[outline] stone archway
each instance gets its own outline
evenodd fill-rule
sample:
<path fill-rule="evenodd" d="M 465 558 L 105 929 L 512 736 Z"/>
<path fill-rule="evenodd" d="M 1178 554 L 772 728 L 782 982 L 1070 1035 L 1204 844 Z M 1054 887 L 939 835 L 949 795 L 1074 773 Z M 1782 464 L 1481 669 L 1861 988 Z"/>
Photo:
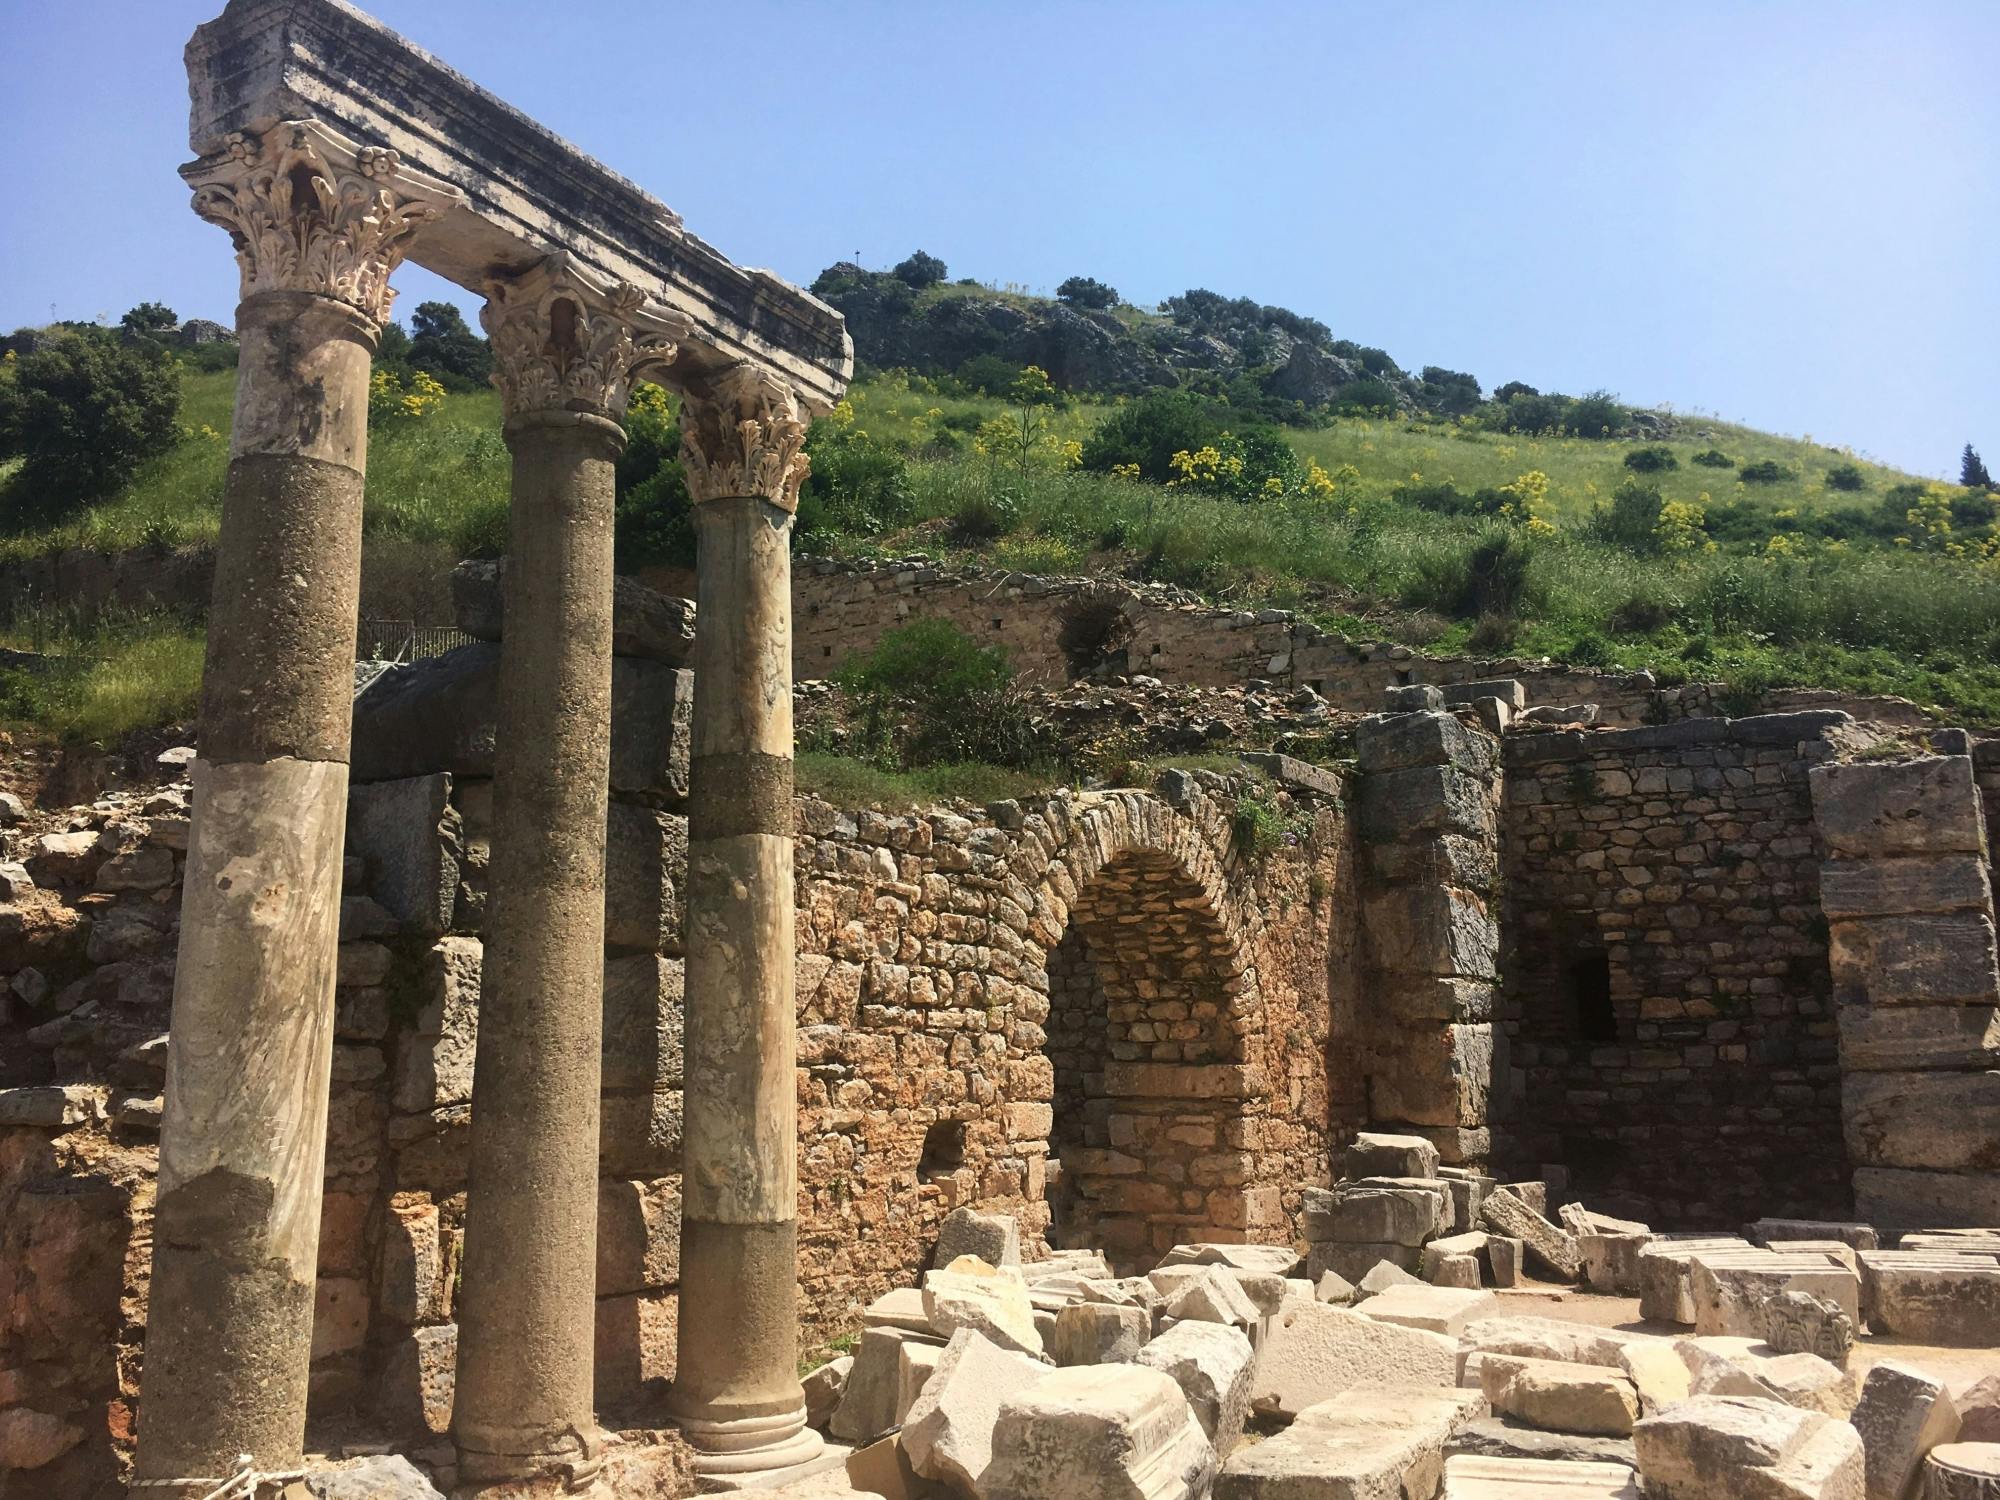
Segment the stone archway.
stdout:
<path fill-rule="evenodd" d="M 1252 1241 L 1287 1237 L 1277 1184 L 1263 1181 L 1256 1147 L 1271 1104 L 1264 1063 L 1263 1007 L 1243 917 L 1231 910 L 1222 863 L 1230 844 L 1226 822 L 1204 803 L 1178 815 L 1154 799 L 1116 799 L 1072 838 L 1050 881 L 1065 888 L 1042 916 L 1063 915 L 1048 946 L 1049 1011 L 1044 1049 L 1053 1071 L 1048 1204 L 1055 1243 L 1098 1246 L 1120 1265 L 1143 1265 L 1174 1244 L 1196 1240 Z"/>

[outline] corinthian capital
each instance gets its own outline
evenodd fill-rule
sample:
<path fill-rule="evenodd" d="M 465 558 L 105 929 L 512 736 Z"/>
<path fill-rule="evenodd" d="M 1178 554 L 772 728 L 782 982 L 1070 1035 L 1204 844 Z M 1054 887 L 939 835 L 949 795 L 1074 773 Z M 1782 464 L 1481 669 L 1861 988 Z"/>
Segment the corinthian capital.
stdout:
<path fill-rule="evenodd" d="M 710 380 L 684 390 L 681 416 L 683 469 L 691 498 L 697 502 L 729 497 L 758 496 L 788 511 L 796 511 L 800 487 L 811 469 L 803 447 L 807 425 L 794 392 L 787 385 L 753 366 L 739 365 Z"/>
<path fill-rule="evenodd" d="M 182 176 L 194 188 L 194 212 L 230 232 L 242 274 L 242 295 L 278 290 L 311 292 L 337 300 L 379 323 L 387 318 L 394 294 L 388 282 L 420 227 L 466 199 L 459 189 L 404 165 L 394 149 L 360 145 L 315 121 L 281 122 L 258 134 L 232 134 L 221 151 L 182 167 Z"/>
<path fill-rule="evenodd" d="M 491 339 L 495 358 L 494 384 L 500 389 L 507 418 L 537 411 L 578 411 L 618 419 L 623 415 L 632 378 L 647 368 L 669 364 L 678 351 L 679 324 L 647 307 L 644 292 L 628 283 L 601 283 L 565 253 L 553 253 L 526 273 L 489 282 L 480 321 Z"/>

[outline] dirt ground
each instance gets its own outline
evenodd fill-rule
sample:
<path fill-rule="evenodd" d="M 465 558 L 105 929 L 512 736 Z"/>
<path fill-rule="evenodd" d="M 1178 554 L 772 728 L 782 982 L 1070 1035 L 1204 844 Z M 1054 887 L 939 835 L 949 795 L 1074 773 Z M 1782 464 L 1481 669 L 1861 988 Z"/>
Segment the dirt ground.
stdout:
<path fill-rule="evenodd" d="M 1505 1315 L 1538 1316 L 1621 1330 L 1673 1336 L 1686 1336 L 1691 1330 L 1678 1324 L 1640 1319 L 1638 1299 L 1591 1294 L 1564 1287 L 1531 1284 L 1521 1288 L 1495 1292 Z M 1861 1377 L 1875 1364 L 1888 1359 L 1912 1365 L 1944 1381 L 1955 1396 L 1980 1379 L 2000 1374 L 2000 1349 L 1938 1347 L 1865 1333 L 1857 1340 L 1851 1367 Z"/>

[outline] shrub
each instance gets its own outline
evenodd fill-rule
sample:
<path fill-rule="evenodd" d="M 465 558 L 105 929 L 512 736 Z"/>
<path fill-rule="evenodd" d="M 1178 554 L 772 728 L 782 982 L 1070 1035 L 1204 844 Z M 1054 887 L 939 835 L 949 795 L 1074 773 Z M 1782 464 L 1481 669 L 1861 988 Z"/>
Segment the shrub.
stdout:
<path fill-rule="evenodd" d="M 1639 473 L 1670 471 L 1678 468 L 1678 461 L 1671 449 L 1657 444 L 1634 449 L 1625 454 L 1623 461 L 1625 467 Z"/>
<path fill-rule="evenodd" d="M 1739 476 L 1745 483 L 1768 484 L 1784 482 L 1795 477 L 1793 470 L 1773 460 L 1764 460 L 1744 465 L 1739 472 Z"/>
<path fill-rule="evenodd" d="M 1698 465 L 1715 468 L 1735 468 L 1735 460 L 1718 449 L 1712 447 L 1693 456 L 1691 461 Z"/>
<path fill-rule="evenodd" d="M 180 379 L 178 365 L 150 340 L 124 346 L 103 335 L 70 334 L 13 361 L 14 380 L 0 387 L 0 456 L 20 456 L 24 461 L 0 500 L 8 517 L 29 521 L 59 518 L 90 502 L 108 497 L 131 479 L 142 463 L 173 448 L 179 440 Z"/>
<path fill-rule="evenodd" d="M 909 257 L 892 268 L 892 275 L 914 290 L 922 290 L 941 283 L 947 278 L 947 267 L 943 261 L 919 249 Z"/>
<path fill-rule="evenodd" d="M 1675 620 L 1675 607 L 1665 600 L 1647 594 L 1638 594 L 1630 597 L 1613 609 L 1606 622 L 1607 626 L 1615 635 L 1650 635 L 1666 628 Z"/>
<path fill-rule="evenodd" d="M 1845 463 L 1836 466 L 1828 471 L 1825 481 L 1827 489 L 1848 492 L 1858 492 L 1866 489 L 1865 477 L 1855 464 Z"/>
<path fill-rule="evenodd" d="M 967 393 L 1005 398 L 1021 374 L 1021 367 L 997 355 L 981 354 L 963 361 L 955 372 L 955 379 Z M 978 424 L 977 415 L 955 413 L 945 419 L 948 425 L 954 424 L 954 419 L 965 420 L 968 430 Z"/>
<path fill-rule="evenodd" d="M 1593 509 L 1589 532 L 1598 539 L 1638 556 L 1652 556 L 1660 550 L 1658 528 L 1665 501 L 1655 485 L 1632 479 L 1622 483 L 1614 493 L 1609 506 L 1600 504 Z"/>
<path fill-rule="evenodd" d="M 1513 527 L 1494 528 L 1464 550 L 1426 554 L 1418 558 L 1414 576 L 1405 591 L 1405 602 L 1437 609 L 1458 619 L 1499 622 L 1517 622 L 1529 599 L 1530 546 Z"/>
<path fill-rule="evenodd" d="M 1504 405 L 1517 396 L 1535 397 L 1541 395 L 1537 388 L 1520 381 L 1510 381 L 1503 384 L 1494 391 L 1492 400 L 1496 403 Z"/>
<path fill-rule="evenodd" d="M 421 420 L 433 415 L 441 407 L 446 393 L 444 387 L 426 371 L 416 370 L 405 380 L 392 370 L 378 368 L 371 377 L 369 391 L 369 417 L 371 425 L 380 426 Z"/>
<path fill-rule="evenodd" d="M 1574 402 L 1569 411 L 1567 425 L 1579 436 L 1589 438 L 1608 437 L 1624 427 L 1629 419 L 1628 412 L 1610 393 L 1600 390 L 1588 393 Z"/>
<path fill-rule="evenodd" d="M 1116 289 L 1096 279 L 1072 275 L 1057 286 L 1056 295 L 1059 301 L 1071 306 L 1101 310 L 1116 306 L 1120 299 Z"/>
<path fill-rule="evenodd" d="M 680 427 L 666 392 L 656 384 L 642 383 L 632 389 L 625 417 L 626 445 L 616 467 L 616 508 L 614 516 L 614 558 L 619 572 L 630 572 L 652 563 L 691 567 L 695 561 L 695 540 L 690 499 L 679 459 Z"/>
<path fill-rule="evenodd" d="M 179 319 L 172 309 L 159 302 L 143 302 L 124 313 L 120 321 L 120 328 L 134 335 L 147 336 L 154 335 L 177 326 Z"/>
<path fill-rule="evenodd" d="M 954 539 L 962 543 L 974 543 L 990 541 L 1013 530 L 1020 524 L 1021 510 L 1019 495 L 1010 488 L 997 489 L 982 487 L 965 496 L 953 513 L 951 530 Z"/>
<path fill-rule="evenodd" d="M 1045 742 L 1013 689 L 1013 672 L 1002 650 L 981 646 L 948 622 L 925 618 L 883 634 L 871 651 L 848 659 L 835 676 L 851 701 L 859 729 L 871 753 L 902 769 L 961 762 L 1024 766 L 1046 750 Z"/>
<path fill-rule="evenodd" d="M 814 424 L 805 443 L 812 467 L 800 494 L 796 542 L 806 548 L 841 535 L 868 536 L 906 523 L 914 507 L 906 458 L 895 447 L 830 420 Z"/>
<path fill-rule="evenodd" d="M 1420 395 L 1425 406 L 1432 410 L 1454 415 L 1469 413 L 1479 405 L 1482 398 L 1478 380 L 1470 374 L 1427 365 L 1420 373 Z"/>
<path fill-rule="evenodd" d="M 1220 426 L 1202 400 L 1188 392 L 1154 391 L 1115 410 L 1100 423 L 1083 445 L 1082 464 L 1086 470 L 1108 473 L 1120 465 L 1137 464 L 1138 477 L 1163 484 L 1174 478 L 1173 457 L 1178 452 L 1195 452 L 1220 433 Z"/>
<path fill-rule="evenodd" d="M 1399 404 L 1395 390 L 1384 380 L 1371 376 L 1364 376 L 1338 387 L 1329 403 L 1330 410 L 1342 415 L 1367 415 L 1394 411 Z"/>
<path fill-rule="evenodd" d="M 1558 431 L 1566 425 L 1571 405 L 1569 399 L 1558 394 L 1541 394 L 1528 387 L 1520 387 L 1507 396 L 1494 413 L 1493 423 L 1503 430 L 1514 433 L 1537 433 Z"/>

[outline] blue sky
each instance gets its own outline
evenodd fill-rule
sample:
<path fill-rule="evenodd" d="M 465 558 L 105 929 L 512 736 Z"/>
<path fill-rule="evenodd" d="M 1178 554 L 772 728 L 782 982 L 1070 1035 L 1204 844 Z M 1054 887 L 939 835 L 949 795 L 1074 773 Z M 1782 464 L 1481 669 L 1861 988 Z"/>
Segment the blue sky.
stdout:
<path fill-rule="evenodd" d="M 951 3 L 581 0 L 372 0 L 381 19 L 659 195 L 728 255 L 805 283 L 835 258 L 886 266 L 921 245 L 961 274 L 1045 290 L 1072 273 L 1096 275 L 1143 304 L 1197 285 L 1295 308 L 1413 368 L 1428 362 L 1572 392 L 1594 387 L 1852 447 L 1923 473 L 1950 473 L 1966 440 L 2000 458 L 2000 2 L 1887 4 L 1221 3 Z M 0 326 L 121 312 L 142 299 L 226 321 L 236 286 L 224 239 L 192 216 L 173 168 L 186 156 L 182 42 L 219 0 L 0 0 L 9 66 L 0 104 L 7 209 L 0 219 Z M 441 285 L 406 267 L 404 310 Z"/>

